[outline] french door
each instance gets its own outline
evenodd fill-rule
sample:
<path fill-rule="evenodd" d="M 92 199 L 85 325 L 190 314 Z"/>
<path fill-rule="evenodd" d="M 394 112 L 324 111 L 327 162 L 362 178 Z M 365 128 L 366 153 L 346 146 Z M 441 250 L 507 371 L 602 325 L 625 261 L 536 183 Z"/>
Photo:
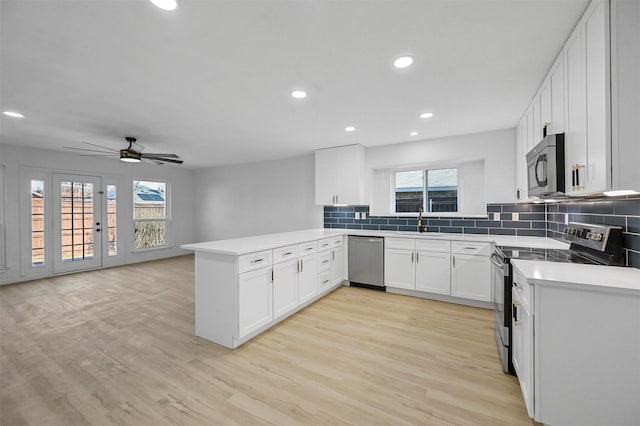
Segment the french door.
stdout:
<path fill-rule="evenodd" d="M 69 272 L 95 268 L 102 266 L 102 240 L 101 236 L 102 224 L 102 194 L 101 177 L 63 174 L 53 174 L 53 189 L 53 273 Z"/>

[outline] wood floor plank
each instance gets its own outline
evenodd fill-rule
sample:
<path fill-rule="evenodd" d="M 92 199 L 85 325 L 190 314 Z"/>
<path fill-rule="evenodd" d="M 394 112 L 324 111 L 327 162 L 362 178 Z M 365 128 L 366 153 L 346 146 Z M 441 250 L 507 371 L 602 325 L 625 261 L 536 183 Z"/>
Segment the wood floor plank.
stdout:
<path fill-rule="evenodd" d="M 493 312 L 482 309 L 344 286 L 234 351 L 194 336 L 194 256 L 181 257 L 68 275 L 0 287 L 0 425 L 378 425 L 530 425 L 516 378 L 503 374 L 494 340 Z"/>

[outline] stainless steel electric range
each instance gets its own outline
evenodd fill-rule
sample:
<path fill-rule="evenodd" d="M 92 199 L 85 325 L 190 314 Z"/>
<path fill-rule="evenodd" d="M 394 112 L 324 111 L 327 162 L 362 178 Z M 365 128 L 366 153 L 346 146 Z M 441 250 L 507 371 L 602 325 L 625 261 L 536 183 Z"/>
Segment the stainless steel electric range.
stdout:
<path fill-rule="evenodd" d="M 622 227 L 572 222 L 566 227 L 564 239 L 571 244 L 569 249 L 562 250 L 558 249 L 530 248 L 503 246 L 496 246 L 491 258 L 492 265 L 493 299 L 495 307 L 496 339 L 502 361 L 504 371 L 511 374 L 515 374 L 512 362 L 512 352 L 511 348 L 512 332 L 511 328 L 512 318 L 512 297 L 513 273 L 510 259 L 516 259 L 568 263 L 595 264 L 617 266 L 624 265 L 622 245 Z"/>

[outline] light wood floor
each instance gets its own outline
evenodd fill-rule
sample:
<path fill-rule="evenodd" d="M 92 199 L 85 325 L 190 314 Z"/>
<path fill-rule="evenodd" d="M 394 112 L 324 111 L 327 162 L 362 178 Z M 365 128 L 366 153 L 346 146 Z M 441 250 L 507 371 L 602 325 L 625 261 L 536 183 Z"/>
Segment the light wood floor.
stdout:
<path fill-rule="evenodd" d="M 164 260 L 88 272 L 0 287 L 0 425 L 79 425 L 88 424 L 156 425 L 351 424 L 360 425 L 451 424 L 460 425 L 530 424 L 516 379 L 502 373 L 495 344 L 492 311 L 344 286 L 234 352 L 194 336 L 194 263 L 192 255 Z"/>

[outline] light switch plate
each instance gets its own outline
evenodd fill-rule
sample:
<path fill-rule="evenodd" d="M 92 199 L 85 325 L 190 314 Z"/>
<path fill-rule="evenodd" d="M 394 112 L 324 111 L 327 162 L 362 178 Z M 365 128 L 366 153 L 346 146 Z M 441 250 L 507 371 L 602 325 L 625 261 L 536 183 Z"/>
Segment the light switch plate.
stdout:
<path fill-rule="evenodd" d="M 513 213 L 512 214 L 512 221 L 519 221 L 519 213 L 515 212 Z"/>
<path fill-rule="evenodd" d="M 499 221 L 500 219 L 500 213 L 493 213 L 493 220 L 495 221 Z"/>

